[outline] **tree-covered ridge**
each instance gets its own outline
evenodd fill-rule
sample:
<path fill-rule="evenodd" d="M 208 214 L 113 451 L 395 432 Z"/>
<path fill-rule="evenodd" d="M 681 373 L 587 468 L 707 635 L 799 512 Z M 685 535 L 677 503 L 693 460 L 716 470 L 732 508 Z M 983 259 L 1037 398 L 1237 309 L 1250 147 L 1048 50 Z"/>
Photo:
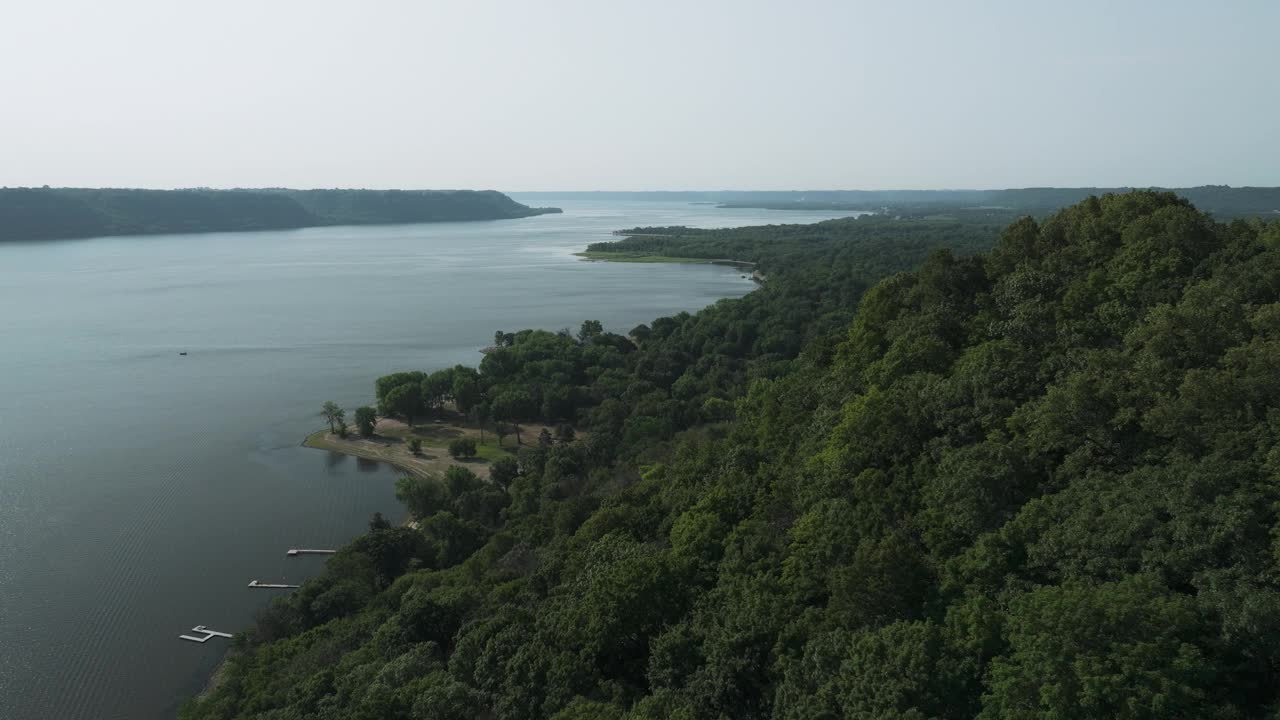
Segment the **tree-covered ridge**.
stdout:
<path fill-rule="evenodd" d="M 726 199 L 722 207 L 820 210 L 828 209 L 887 211 L 894 215 L 921 216 L 958 213 L 965 216 L 1033 215 L 1042 216 L 1083 201 L 1088 197 L 1129 191 L 1133 188 L 1065 188 L 1044 187 L 992 190 L 841 191 L 777 193 Z M 1271 217 L 1280 216 L 1280 187 L 1233 187 L 1222 185 L 1170 189 L 1150 188 L 1172 192 L 1215 217 L 1228 219 L 1254 216 Z"/>
<path fill-rule="evenodd" d="M 729 259 L 753 263 L 770 276 L 777 270 L 804 277 L 802 281 L 813 287 L 825 287 L 849 275 L 875 280 L 918 265 L 933 248 L 948 247 L 963 255 L 989 248 L 1002 226 L 982 220 L 972 221 L 926 219 L 905 221 L 876 214 L 809 224 L 775 225 L 728 229 L 701 229 L 681 227 L 641 227 L 618 231 L 622 240 L 589 244 L 587 252 L 606 258 L 608 253 L 653 255 L 684 258 Z M 828 277 L 815 278 L 814 272 Z"/>
<path fill-rule="evenodd" d="M 555 198 L 594 199 L 618 199 L 636 201 L 697 202 L 725 207 L 783 209 L 889 211 L 890 215 L 922 216 L 943 213 L 958 213 L 965 217 L 983 216 L 977 210 L 1003 210 L 1004 214 L 1043 215 L 1083 201 L 1089 197 L 1141 189 L 1173 192 L 1215 217 L 1228 219 L 1253 216 L 1280 217 L 1280 187 L 1207 185 L 1181 188 L 1033 187 L 1029 188 L 938 190 L 805 190 L 783 191 L 692 191 L 521 193 L 522 198 L 532 201 Z M 991 218 L 1001 213 L 991 212 Z"/>
<path fill-rule="evenodd" d="M 317 218 L 322 218 L 326 224 L 352 224 L 409 223 L 505 219 L 560 212 L 557 208 L 530 208 L 497 191 L 447 190 L 443 191 L 395 190 L 282 190 L 285 194 Z"/>
<path fill-rule="evenodd" d="M 185 709 L 184 718 L 1054 718 L 1274 717 L 1280 710 L 1280 533 L 1276 524 L 1280 498 L 1280 225 L 1253 221 L 1218 224 L 1171 194 L 1141 192 L 1089 199 L 1040 223 L 1026 219 L 1007 227 L 990 253 L 969 257 L 937 250 L 916 271 L 894 274 L 865 293 L 834 344 L 821 335 L 804 340 L 799 355 L 746 378 L 746 394 L 733 396 L 731 419 L 697 425 L 637 457 L 594 413 L 614 399 L 631 408 L 630 383 L 578 417 L 603 428 L 584 439 L 528 448 L 495 486 L 461 474 L 402 487 L 422 522 L 420 530 L 376 528 L 334 557 L 325 574 L 273 607 L 210 697 Z M 510 368 L 520 386 L 557 369 L 531 357 Z M 641 362 L 651 344 L 644 338 L 630 355 Z M 560 339 L 590 347 L 599 335 Z"/>
<path fill-rule="evenodd" d="M 524 217 L 559 210 L 527 207 L 496 191 L 392 191 L 370 190 L 161 190 L 46 188 L 0 188 L 0 241 L 88 237 L 110 235 L 285 229 L 322 225 L 396 223 L 501 219 Z"/>

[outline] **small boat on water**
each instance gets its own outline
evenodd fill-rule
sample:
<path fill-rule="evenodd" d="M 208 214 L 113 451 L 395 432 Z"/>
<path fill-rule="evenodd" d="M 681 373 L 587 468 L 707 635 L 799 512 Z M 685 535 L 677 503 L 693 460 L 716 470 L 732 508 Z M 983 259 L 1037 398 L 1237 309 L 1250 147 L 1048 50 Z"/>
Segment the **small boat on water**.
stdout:
<path fill-rule="evenodd" d="M 181 356 L 186 356 L 189 354 L 185 351 L 180 351 L 178 354 Z"/>

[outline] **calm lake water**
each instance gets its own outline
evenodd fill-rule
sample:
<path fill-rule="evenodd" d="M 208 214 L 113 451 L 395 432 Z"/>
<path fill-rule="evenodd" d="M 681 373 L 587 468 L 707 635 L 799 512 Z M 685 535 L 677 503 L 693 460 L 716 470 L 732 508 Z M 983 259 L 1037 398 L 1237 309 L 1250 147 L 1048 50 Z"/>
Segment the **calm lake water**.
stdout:
<path fill-rule="evenodd" d="M 107 238 L 0 245 L 0 705 L 4 720 L 172 718 L 183 699 L 200 690 L 228 644 L 223 639 L 197 645 L 176 639 L 198 623 L 223 631 L 242 630 L 275 591 L 246 589 L 249 580 L 300 582 L 323 566 L 320 558 L 286 560 L 287 547 L 335 547 L 361 531 L 373 511 L 401 517 L 392 468 L 298 446 L 320 424 L 319 405 L 330 398 L 349 408 L 371 402 L 373 378 L 391 371 L 476 363 L 495 330 L 576 328 L 583 319 L 598 319 L 614 331 L 751 291 L 753 285 L 728 268 L 709 266 L 588 263 L 571 254 L 623 227 L 674 224 L 713 227 L 820 220 L 845 214 L 732 209 L 677 203 L 564 201 L 565 214 L 495 222 L 306 229 L 293 231 Z"/>

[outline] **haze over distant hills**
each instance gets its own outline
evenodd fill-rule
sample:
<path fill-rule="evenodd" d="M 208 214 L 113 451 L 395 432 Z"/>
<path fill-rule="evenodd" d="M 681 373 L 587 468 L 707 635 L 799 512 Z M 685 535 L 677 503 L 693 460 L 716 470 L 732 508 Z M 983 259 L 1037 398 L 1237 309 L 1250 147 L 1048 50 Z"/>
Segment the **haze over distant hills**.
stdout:
<path fill-rule="evenodd" d="M 194 189 L 172 190 L 58 188 L 4 188 L 0 190 L 0 241 L 75 238 L 115 235 L 285 229 L 325 225 L 349 225 L 507 219 L 557 212 L 557 208 L 530 208 L 496 191 L 448 190 L 390 190 Z"/>
<path fill-rule="evenodd" d="M 713 191 L 565 192 L 529 192 L 512 194 L 529 201 L 547 198 L 613 199 L 712 202 L 726 206 L 786 209 L 825 209 L 880 210 L 886 208 L 909 213 L 941 209 L 995 209 L 1027 214 L 1045 214 L 1079 202 L 1089 196 L 1126 191 L 1134 188 L 1079 187 L 1075 188 L 1040 187 L 1015 189 L 875 190 Z M 1268 216 L 1280 214 L 1280 187 L 1231 187 L 1223 184 L 1170 189 L 1199 208 L 1219 217 Z"/>
<path fill-rule="evenodd" d="M 553 207 L 532 207 L 493 190 L 234 189 L 218 190 L 203 188 L 177 190 L 46 188 L 0 188 L 0 241 L 75 238 L 116 235 L 284 229 L 329 225 L 351 225 L 511 219 L 560 211 Z M 1005 222 L 1018 215 L 1045 215 L 1094 195 L 1124 191 L 1129 188 L 1080 187 L 969 190 L 640 191 L 636 192 L 594 191 L 512 193 L 530 203 L 560 199 L 635 200 L 705 202 L 730 207 L 811 210 L 866 210 L 907 217 L 943 214 L 982 214 Z M 1201 186 L 1171 190 L 1211 214 L 1224 219 L 1253 216 L 1280 217 L 1280 187 Z"/>

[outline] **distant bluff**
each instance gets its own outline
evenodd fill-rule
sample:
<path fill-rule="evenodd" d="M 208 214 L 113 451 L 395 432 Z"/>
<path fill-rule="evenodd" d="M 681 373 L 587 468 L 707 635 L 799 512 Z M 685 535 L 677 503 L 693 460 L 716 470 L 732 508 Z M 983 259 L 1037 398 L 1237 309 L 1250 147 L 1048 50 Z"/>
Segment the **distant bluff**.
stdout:
<path fill-rule="evenodd" d="M 171 190 L 59 188 L 0 188 L 0 241 L 76 238 L 115 235 L 241 231 L 297 228 L 330 225 L 351 225 L 511 219 L 562 211 L 557 208 L 535 208 L 524 205 L 495 190 L 391 190 L 193 189 Z"/>

